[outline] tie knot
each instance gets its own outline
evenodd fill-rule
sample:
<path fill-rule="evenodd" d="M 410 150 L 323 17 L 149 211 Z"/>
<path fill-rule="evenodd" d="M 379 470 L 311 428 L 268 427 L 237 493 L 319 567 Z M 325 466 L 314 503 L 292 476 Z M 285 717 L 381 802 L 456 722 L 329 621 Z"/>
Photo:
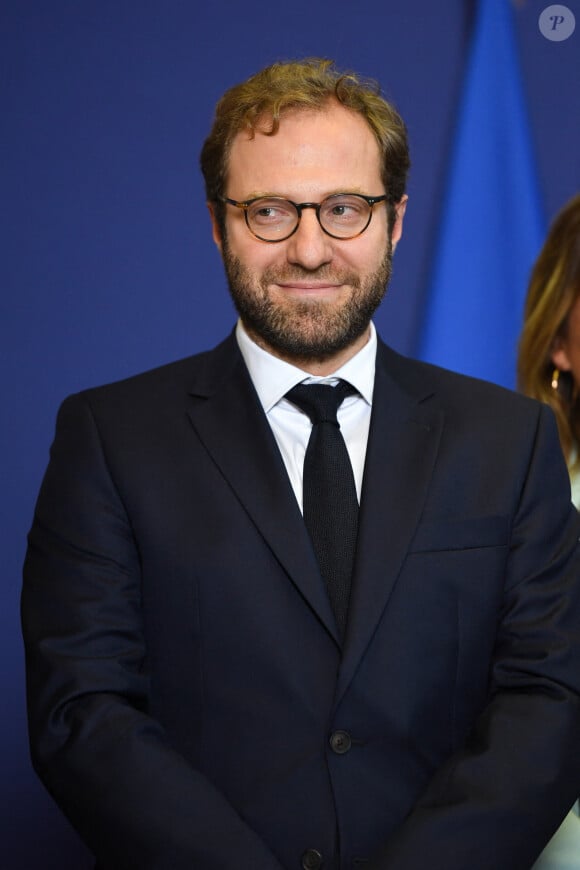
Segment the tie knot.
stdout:
<path fill-rule="evenodd" d="M 328 422 L 338 425 L 337 416 L 337 411 L 345 398 L 356 393 L 356 389 L 346 381 L 340 380 L 336 386 L 325 384 L 298 384 L 286 394 L 286 398 L 309 416 L 313 424 Z"/>

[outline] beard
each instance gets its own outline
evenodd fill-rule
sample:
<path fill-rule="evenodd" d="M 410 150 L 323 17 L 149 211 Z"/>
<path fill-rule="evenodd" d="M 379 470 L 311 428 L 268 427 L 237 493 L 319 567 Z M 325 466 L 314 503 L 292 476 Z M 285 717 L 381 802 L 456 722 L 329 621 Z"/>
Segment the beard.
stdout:
<path fill-rule="evenodd" d="M 223 259 L 231 297 L 244 326 L 257 343 L 284 359 L 291 361 L 313 360 L 323 362 L 347 348 L 363 335 L 386 292 L 392 270 L 392 245 L 390 239 L 381 262 L 374 272 L 363 275 L 325 265 L 316 270 L 308 270 L 297 266 L 269 267 L 258 278 L 230 252 L 226 239 L 223 246 Z M 350 287 L 350 296 L 341 300 L 319 300 L 273 299 L 269 290 L 270 285 L 294 280 L 301 281 L 315 280 L 328 281 Z"/>

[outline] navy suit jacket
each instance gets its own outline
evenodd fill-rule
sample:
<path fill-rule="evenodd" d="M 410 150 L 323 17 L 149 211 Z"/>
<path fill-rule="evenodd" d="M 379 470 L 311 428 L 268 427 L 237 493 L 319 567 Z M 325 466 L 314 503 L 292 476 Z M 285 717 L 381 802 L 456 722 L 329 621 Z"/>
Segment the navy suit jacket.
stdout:
<path fill-rule="evenodd" d="M 580 779 L 580 641 L 579 526 L 550 410 L 505 390 L 403 358 L 379 342 L 372 416 L 363 486 L 358 549 L 344 650 L 281 456 L 232 335 L 218 348 L 128 380 L 73 396 L 64 402 L 29 541 L 22 601 L 27 667 L 30 733 L 34 764 L 49 790 L 107 870 L 297 870 L 321 866 L 326 870 L 525 870 L 532 862 L 577 796 Z"/>

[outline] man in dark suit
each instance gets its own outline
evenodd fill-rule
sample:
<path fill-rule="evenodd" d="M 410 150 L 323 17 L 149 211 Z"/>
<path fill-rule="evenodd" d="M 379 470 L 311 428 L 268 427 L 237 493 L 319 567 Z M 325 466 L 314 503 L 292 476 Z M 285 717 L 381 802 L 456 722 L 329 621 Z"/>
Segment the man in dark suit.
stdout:
<path fill-rule="evenodd" d="M 131 379 L 71 397 L 63 405 L 29 540 L 22 605 L 27 657 L 30 730 L 34 764 L 51 793 L 107 870 L 317 870 L 520 870 L 528 869 L 573 802 L 580 774 L 580 649 L 579 526 L 549 409 L 498 388 L 400 357 L 378 339 L 371 320 L 388 283 L 392 253 L 402 233 L 408 155 L 404 125 L 395 111 L 370 86 L 319 61 L 274 65 L 224 95 L 201 156 L 213 229 L 240 317 L 235 333 L 215 349 Z M 312 411 L 314 395 L 331 402 L 341 392 L 337 423 Z"/>

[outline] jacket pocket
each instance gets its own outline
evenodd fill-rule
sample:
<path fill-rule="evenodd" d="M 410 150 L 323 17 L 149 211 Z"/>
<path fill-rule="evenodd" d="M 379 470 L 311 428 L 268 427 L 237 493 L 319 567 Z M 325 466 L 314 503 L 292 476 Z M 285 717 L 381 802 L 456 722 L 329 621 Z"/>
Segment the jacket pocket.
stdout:
<path fill-rule="evenodd" d="M 508 546 L 510 526 L 507 516 L 491 516 L 468 518 L 460 518 L 445 520 L 424 521 L 418 526 L 410 547 L 410 553 L 476 549 Z"/>

